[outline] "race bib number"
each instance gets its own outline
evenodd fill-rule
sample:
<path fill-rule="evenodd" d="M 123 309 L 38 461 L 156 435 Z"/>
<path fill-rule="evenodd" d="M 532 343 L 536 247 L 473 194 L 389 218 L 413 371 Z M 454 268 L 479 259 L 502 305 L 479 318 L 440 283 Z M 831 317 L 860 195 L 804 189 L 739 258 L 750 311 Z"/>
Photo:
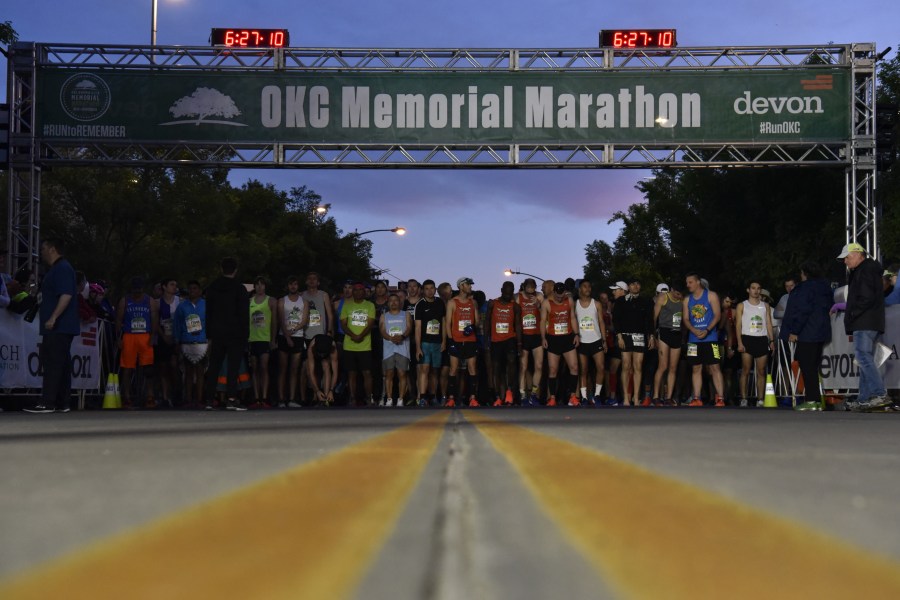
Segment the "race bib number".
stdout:
<path fill-rule="evenodd" d="M 161 326 L 163 333 L 167 336 L 173 336 L 173 323 L 172 319 L 165 319 L 161 321 Z"/>
<path fill-rule="evenodd" d="M 291 331 L 295 331 L 299 328 L 301 320 L 300 312 L 298 308 L 293 308 L 289 314 L 287 320 L 288 327 Z"/>
<path fill-rule="evenodd" d="M 265 314 L 261 311 L 255 311 L 251 316 L 251 321 L 254 328 L 260 329 L 264 329 L 266 326 L 266 319 Z"/>
<path fill-rule="evenodd" d="M 537 328 L 537 315 L 530 314 L 523 317 L 523 328 L 527 330 L 533 330 Z"/>
<path fill-rule="evenodd" d="M 643 347 L 645 343 L 645 338 L 644 334 L 632 334 L 631 336 L 633 345 L 637 347 L 638 346 Z"/>
<path fill-rule="evenodd" d="M 698 355 L 698 347 L 696 343 L 688 343 L 687 348 L 687 356 L 690 357 L 697 357 Z"/>
<path fill-rule="evenodd" d="M 495 322 L 495 332 L 499 334 L 508 334 L 510 330 L 509 323 L 503 322 Z"/>
<path fill-rule="evenodd" d="M 351 314 L 350 324 L 354 326 L 361 327 L 365 327 L 368 321 L 368 313 L 363 310 L 354 310 Z"/>
<path fill-rule="evenodd" d="M 682 312 L 677 312 L 672 315 L 672 322 L 671 324 L 673 329 L 680 329 L 682 322 Z"/>
<path fill-rule="evenodd" d="M 131 321 L 131 333 L 143 333 L 147 332 L 147 323 L 145 318 L 141 317 L 134 317 Z"/>
<path fill-rule="evenodd" d="M 391 326 L 388 331 L 389 335 L 389 336 L 402 335 L 402 329 L 398 326 Z"/>
<path fill-rule="evenodd" d="M 321 317 L 320 312 L 316 309 L 311 309 L 309 313 L 309 326 L 313 327 L 317 326 L 321 324 Z"/>
<path fill-rule="evenodd" d="M 192 334 L 202 332 L 202 322 L 198 314 L 191 314 L 186 317 L 185 323 L 187 332 Z"/>
<path fill-rule="evenodd" d="M 440 323 L 437 319 L 433 319 L 428 321 L 426 325 L 426 334 L 431 335 L 440 335 Z"/>
<path fill-rule="evenodd" d="M 754 316 L 750 318 L 749 329 L 749 333 L 752 335 L 762 335 L 764 332 L 764 325 L 762 317 L 758 316 Z"/>
<path fill-rule="evenodd" d="M 458 323 L 458 331 L 462 332 L 466 329 L 465 328 L 472 324 L 470 320 L 461 319 Z"/>
<path fill-rule="evenodd" d="M 569 333 L 569 327 L 568 323 L 554 323 L 554 334 L 559 335 L 564 335 Z"/>
<path fill-rule="evenodd" d="M 581 319 L 580 323 L 580 327 L 581 331 L 591 332 L 595 331 L 595 326 L 594 321 L 592 317 L 586 316 Z"/>

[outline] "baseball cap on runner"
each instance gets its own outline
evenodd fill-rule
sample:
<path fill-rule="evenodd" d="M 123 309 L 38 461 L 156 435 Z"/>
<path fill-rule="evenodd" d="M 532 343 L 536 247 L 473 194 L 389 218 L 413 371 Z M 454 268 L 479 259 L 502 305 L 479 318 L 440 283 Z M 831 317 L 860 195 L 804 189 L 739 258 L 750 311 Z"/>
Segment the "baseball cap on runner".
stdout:
<path fill-rule="evenodd" d="M 661 283 L 657 285 L 656 289 L 656 293 L 667 292 L 670 290 L 669 286 L 665 283 Z"/>
<path fill-rule="evenodd" d="M 864 253 L 866 252 L 865 248 L 861 245 L 857 243 L 851 243 L 844 246 L 841 253 L 837 257 L 837 259 L 842 259 L 848 256 L 852 252 L 857 252 Z"/>
<path fill-rule="evenodd" d="M 474 282 L 471 278 L 467 277 L 462 277 L 457 280 L 457 288 L 459 288 L 462 284 L 466 283 L 471 284 L 469 285 L 474 284 Z"/>
<path fill-rule="evenodd" d="M 609 286 L 609 289 L 613 290 L 620 289 L 626 292 L 628 291 L 628 285 L 626 282 L 622 281 L 617 281 L 615 285 Z"/>
<path fill-rule="evenodd" d="M 366 289 L 366 285 L 362 282 L 358 281 L 354 281 L 352 285 L 353 289 Z"/>

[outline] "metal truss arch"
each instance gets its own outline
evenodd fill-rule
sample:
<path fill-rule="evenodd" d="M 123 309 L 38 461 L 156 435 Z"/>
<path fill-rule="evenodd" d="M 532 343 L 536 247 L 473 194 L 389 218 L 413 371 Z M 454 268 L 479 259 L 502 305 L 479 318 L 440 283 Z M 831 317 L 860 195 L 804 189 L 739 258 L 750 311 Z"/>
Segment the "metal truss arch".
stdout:
<path fill-rule="evenodd" d="M 829 167 L 846 169 L 847 241 L 860 241 L 876 256 L 879 210 L 875 203 L 874 117 L 875 111 L 875 44 L 842 44 L 616 50 L 608 49 L 546 48 L 289 48 L 265 50 L 212 47 L 15 43 L 10 49 L 8 78 L 10 126 L 8 243 L 12 267 L 37 262 L 41 166 L 135 166 L 257 168 L 370 168 L 515 169 L 701 167 Z M 36 78 L 40 69 L 66 70 L 97 69 L 113 72 L 265 73 L 544 72 L 703 72 L 780 71 L 846 68 L 853 78 L 852 131 L 848 139 L 831 142 L 765 143 L 707 143 L 631 144 L 586 142 L 549 144 L 495 143 L 418 144 L 338 143 L 143 141 L 97 141 L 43 138 L 35 128 Z"/>

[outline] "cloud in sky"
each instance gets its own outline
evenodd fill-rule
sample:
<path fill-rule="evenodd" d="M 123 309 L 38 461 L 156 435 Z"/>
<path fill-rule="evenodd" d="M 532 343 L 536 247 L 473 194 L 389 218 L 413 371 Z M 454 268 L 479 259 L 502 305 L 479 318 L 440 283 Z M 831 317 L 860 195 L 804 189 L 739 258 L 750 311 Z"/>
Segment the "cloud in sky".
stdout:
<path fill-rule="evenodd" d="M 538 171 L 520 170 L 466 171 L 449 169 L 416 171 L 374 170 L 340 171 L 328 170 L 258 171 L 233 171 L 231 178 L 237 185 L 252 177 L 271 182 L 284 189 L 299 185 L 306 185 L 321 195 L 326 202 L 351 208 L 356 213 L 402 216 L 409 213 L 412 206 L 418 215 L 439 215 L 449 207 L 477 208 L 486 204 L 510 206 L 541 212 L 547 210 L 570 218 L 608 220 L 614 212 L 626 209 L 631 203 L 643 200 L 634 185 L 648 171 L 579 170 Z"/>

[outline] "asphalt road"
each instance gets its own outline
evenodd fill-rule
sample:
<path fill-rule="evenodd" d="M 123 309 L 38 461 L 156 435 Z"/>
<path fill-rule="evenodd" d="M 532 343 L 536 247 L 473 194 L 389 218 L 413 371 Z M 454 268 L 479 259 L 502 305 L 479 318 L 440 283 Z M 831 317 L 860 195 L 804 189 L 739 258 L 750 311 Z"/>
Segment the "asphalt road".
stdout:
<path fill-rule="evenodd" d="M 409 409 L 216 412 L 89 412 L 43 415 L 0 413 L 0 597 L 7 598 L 80 598 L 131 597 L 440 598 L 760 597 L 840 596 L 865 584 L 868 597 L 899 597 L 900 577 L 900 415 L 721 409 L 513 409 L 450 410 Z"/>

